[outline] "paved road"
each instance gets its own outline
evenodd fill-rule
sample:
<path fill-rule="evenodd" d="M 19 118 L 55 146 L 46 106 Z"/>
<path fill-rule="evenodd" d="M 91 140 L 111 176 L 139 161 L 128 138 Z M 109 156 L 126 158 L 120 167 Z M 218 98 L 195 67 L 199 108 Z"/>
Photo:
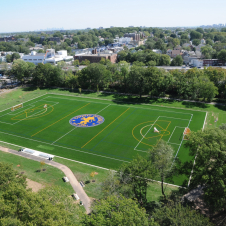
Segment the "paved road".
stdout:
<path fill-rule="evenodd" d="M 27 154 L 23 152 L 19 152 L 11 149 L 5 148 L 0 146 L 0 150 L 6 152 L 19 156 L 24 157 L 28 159 L 32 159 L 32 160 L 40 162 L 41 161 L 45 161 L 46 164 L 50 165 L 59 169 L 64 172 L 65 176 L 69 179 L 70 183 L 73 188 L 75 192 L 83 203 L 88 215 L 91 211 L 90 208 L 91 204 L 90 199 L 85 192 L 71 170 L 66 166 L 62 164 L 52 161 L 47 160 L 43 158 L 42 158 Z"/>

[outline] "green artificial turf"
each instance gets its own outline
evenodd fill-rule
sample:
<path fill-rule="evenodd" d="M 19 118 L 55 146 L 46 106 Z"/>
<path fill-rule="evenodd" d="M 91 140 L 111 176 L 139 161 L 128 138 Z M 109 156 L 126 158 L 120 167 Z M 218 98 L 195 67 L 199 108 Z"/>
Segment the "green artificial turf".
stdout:
<path fill-rule="evenodd" d="M 10 108 L 0 112 L 0 136 L 2 141 L 45 152 L 55 155 L 83 162 L 110 169 L 117 169 L 124 162 L 129 162 L 138 154 L 146 156 L 149 149 L 153 147 L 162 139 L 170 143 L 175 151 L 175 155 L 183 162 L 192 158 L 188 154 L 188 150 L 184 148 L 182 140 L 184 128 L 188 126 L 193 132 L 202 129 L 206 113 L 205 111 L 189 110 L 185 109 L 169 108 L 161 106 L 144 105 L 132 103 L 118 102 L 113 102 L 108 100 L 89 98 L 84 98 L 75 96 L 52 94 L 41 91 L 33 91 L 31 96 L 31 100 L 23 103 L 23 108 L 19 108 L 12 112 Z M 84 114 L 96 114 L 104 117 L 104 122 L 97 126 L 83 128 L 73 126 L 68 122 L 73 117 Z M 186 176 L 181 175 L 174 178 L 174 184 L 181 185 Z M 161 132 L 159 134 L 154 133 L 154 126 Z M 47 108 L 43 107 L 47 104 Z"/>

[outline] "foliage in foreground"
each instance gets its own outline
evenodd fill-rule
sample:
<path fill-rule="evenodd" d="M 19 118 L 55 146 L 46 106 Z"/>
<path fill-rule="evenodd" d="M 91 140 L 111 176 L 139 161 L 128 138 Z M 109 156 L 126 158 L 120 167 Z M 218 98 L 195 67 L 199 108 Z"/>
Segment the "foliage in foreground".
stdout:
<path fill-rule="evenodd" d="M 221 210 L 225 207 L 226 197 L 226 181 L 225 177 L 226 173 L 226 164 L 225 166 L 226 158 L 226 130 L 218 128 L 213 128 L 211 129 L 205 129 L 204 131 L 192 132 L 189 137 L 189 139 L 186 144 L 186 147 L 188 147 L 192 156 L 197 155 L 196 159 L 190 187 L 193 188 L 197 187 L 199 185 L 203 186 L 204 194 L 204 199 L 206 203 L 209 207 L 211 211 Z M 220 127 L 224 128 L 225 124 Z"/>
<path fill-rule="evenodd" d="M 40 194 L 32 192 L 30 189 L 26 189 L 26 185 L 25 176 L 22 177 L 18 176 L 16 171 L 12 169 L 12 166 L 8 164 L 0 163 L 1 169 L 0 173 L 1 181 L 0 208 L 0 225 L 41 225 L 45 226 L 60 225 L 74 225 L 75 222 L 78 222 L 79 217 L 81 213 L 78 206 L 74 204 L 72 198 L 70 198 L 59 188 L 54 187 L 43 190 Z"/>
<path fill-rule="evenodd" d="M 103 199 L 99 201 L 95 201 L 92 208 L 93 211 L 92 211 L 91 215 L 87 215 L 83 217 L 82 224 L 85 225 L 90 226 L 103 225 L 110 226 L 127 225 L 141 225 L 146 226 L 150 225 L 152 226 L 157 225 L 159 224 L 155 224 L 153 220 L 149 221 L 148 216 L 145 209 L 139 207 L 138 203 L 131 199 L 128 199 L 122 196 L 116 197 L 118 196 L 110 196 L 105 199 Z"/>

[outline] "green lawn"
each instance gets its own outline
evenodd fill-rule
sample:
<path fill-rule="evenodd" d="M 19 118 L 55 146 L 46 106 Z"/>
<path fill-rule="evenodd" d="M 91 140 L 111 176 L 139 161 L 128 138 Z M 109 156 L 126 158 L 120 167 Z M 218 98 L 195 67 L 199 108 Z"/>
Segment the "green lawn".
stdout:
<path fill-rule="evenodd" d="M 193 132 L 202 129 L 206 113 L 206 111 L 171 108 L 162 106 L 137 104 L 133 102 L 121 102 L 109 101 L 111 97 L 103 98 L 94 98 L 96 94 L 90 94 L 79 96 L 67 95 L 67 91 L 62 91 L 54 90 L 59 94 L 52 94 L 46 90 L 26 91 L 18 90 L 2 96 L 3 104 L 7 109 L 0 112 L 0 132 L 1 140 L 6 142 L 56 155 L 110 169 L 116 169 L 124 162 L 129 162 L 138 154 L 146 156 L 149 149 L 153 147 L 162 139 L 171 144 L 175 151 L 175 155 L 183 162 L 192 158 L 188 154 L 188 150 L 184 148 L 183 133 L 185 127 L 189 127 Z M 84 115 L 89 118 L 91 127 L 84 127 L 90 123 L 82 117 L 78 117 L 76 127 L 69 123 L 69 120 L 79 115 Z M 23 102 L 23 107 L 12 112 L 10 108 L 14 105 L 14 103 L 18 104 L 18 99 Z M 174 178 L 174 184 L 181 185 L 186 176 L 181 175 Z M 154 133 L 154 126 L 161 132 L 159 133 Z M 93 126 L 96 119 L 100 124 Z M 101 116 L 94 119 L 93 114 Z M 11 94 L 11 98 L 12 102 L 8 101 Z"/>
<path fill-rule="evenodd" d="M 25 175 L 30 179 L 34 181 L 38 182 L 46 186 L 59 186 L 64 188 L 66 192 L 70 195 L 74 193 L 74 191 L 70 184 L 68 183 L 63 182 L 62 178 L 66 175 L 60 170 L 54 167 L 47 165 L 46 164 L 43 168 L 47 171 L 37 172 L 37 170 L 40 170 L 40 162 L 35 161 L 27 159 L 23 157 L 18 156 L 0 151 L 0 161 L 3 162 L 7 163 L 12 164 L 14 169 L 20 172 L 24 172 L 24 176 Z M 20 165 L 19 167 L 17 166 Z"/>
<path fill-rule="evenodd" d="M 74 192 L 72 188 L 69 183 L 62 182 L 62 177 L 64 176 L 63 172 L 56 168 L 48 165 L 43 167 L 47 170 L 40 173 L 35 172 L 40 169 L 40 163 L 35 161 L 31 160 L 18 156 L 0 151 L 0 161 L 7 163 L 12 164 L 14 169 L 20 172 L 24 172 L 27 177 L 32 180 L 40 183 L 46 186 L 59 186 L 65 189 L 69 196 Z M 102 182 L 104 181 L 108 174 L 108 170 L 105 170 L 94 167 L 71 161 L 63 159 L 57 157 L 53 160 L 55 161 L 68 166 L 72 171 L 75 175 L 78 180 L 82 180 L 85 182 L 86 180 L 95 179 L 95 182 L 90 183 L 85 185 L 84 189 L 88 196 L 97 199 L 102 198 L 102 194 L 100 188 Z M 148 201 L 158 201 L 161 194 L 161 189 L 159 183 L 149 183 L 147 193 L 147 197 Z M 167 185 L 165 193 L 169 195 L 172 190 L 177 190 L 177 187 Z M 4 146 L 10 148 L 17 149 L 11 145 L 0 143 L 1 146 Z M 91 172 L 95 172 L 97 173 L 93 178 L 89 177 Z"/>

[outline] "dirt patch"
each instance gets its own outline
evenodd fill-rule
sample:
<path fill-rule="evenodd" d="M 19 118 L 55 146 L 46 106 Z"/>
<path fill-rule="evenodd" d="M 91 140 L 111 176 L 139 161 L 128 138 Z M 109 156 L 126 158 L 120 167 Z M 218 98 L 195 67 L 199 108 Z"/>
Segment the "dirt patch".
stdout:
<path fill-rule="evenodd" d="M 8 148 L 7 148 L 0 146 L 0 150 L 5 151 L 3 152 L 8 152 Z"/>
<path fill-rule="evenodd" d="M 41 189 L 45 187 L 45 186 L 40 183 L 33 181 L 27 178 L 26 180 L 27 182 L 27 188 L 31 188 L 33 192 L 37 192 Z"/>

